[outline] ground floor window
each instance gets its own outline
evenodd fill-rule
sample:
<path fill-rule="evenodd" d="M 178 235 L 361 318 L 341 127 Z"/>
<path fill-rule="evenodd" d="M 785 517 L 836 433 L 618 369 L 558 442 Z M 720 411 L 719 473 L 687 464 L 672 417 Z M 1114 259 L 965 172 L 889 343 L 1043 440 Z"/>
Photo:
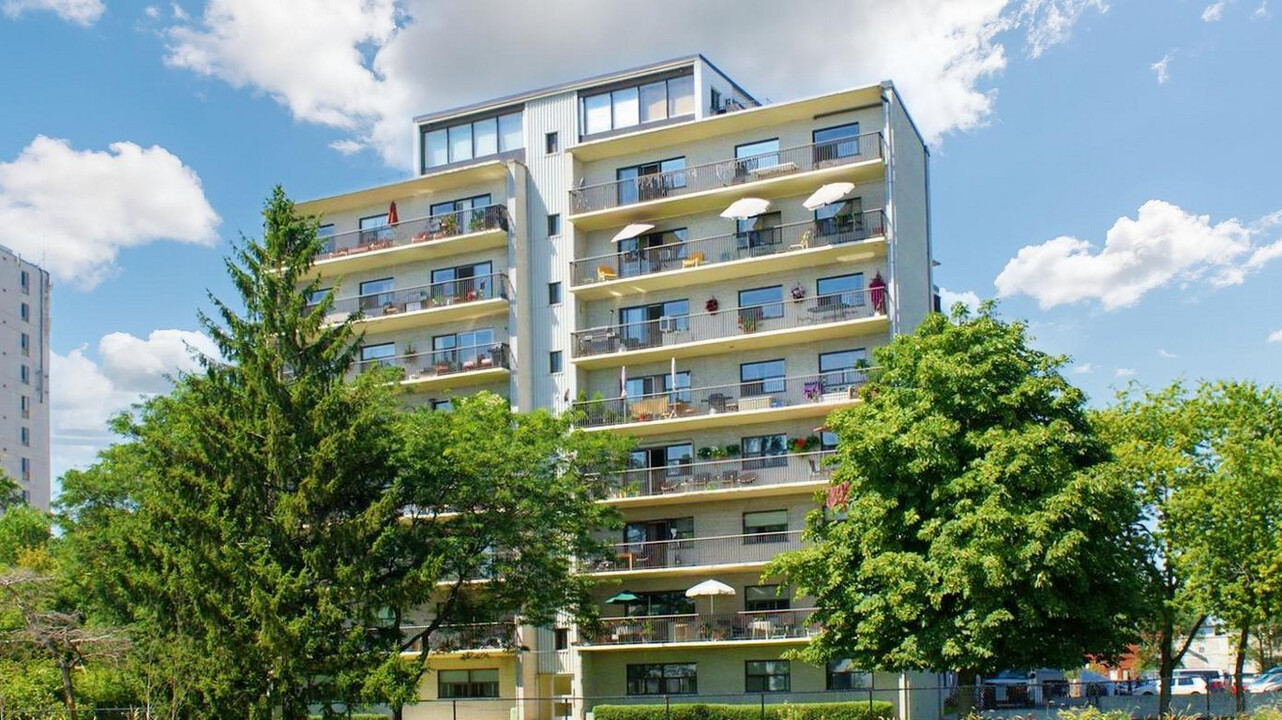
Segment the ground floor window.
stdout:
<path fill-rule="evenodd" d="M 442 670 L 438 672 L 438 697 L 442 699 L 461 698 L 499 698 L 499 669 L 476 669 L 474 670 Z"/>
<path fill-rule="evenodd" d="M 847 660 L 828 661 L 826 671 L 826 689 L 832 691 L 855 690 L 871 688 L 871 674 L 855 667 L 851 661 Z"/>
<path fill-rule="evenodd" d="M 697 694 L 697 675 L 695 663 L 669 663 L 667 664 L 628 664 L 627 669 L 627 695 Z"/>
<path fill-rule="evenodd" d="M 769 660 L 767 661 L 747 661 L 745 665 L 745 692 L 753 693 L 774 692 L 790 692 L 790 662 L 785 660 Z"/>

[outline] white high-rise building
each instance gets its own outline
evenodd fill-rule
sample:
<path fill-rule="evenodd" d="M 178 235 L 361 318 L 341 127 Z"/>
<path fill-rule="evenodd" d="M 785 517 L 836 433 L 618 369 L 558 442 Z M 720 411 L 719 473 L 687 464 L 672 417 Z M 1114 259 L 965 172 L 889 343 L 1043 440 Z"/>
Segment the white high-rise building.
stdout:
<path fill-rule="evenodd" d="M 579 407 L 592 431 L 630 434 L 638 441 L 630 472 L 613 480 L 613 498 L 626 520 L 610 560 L 583 570 L 601 579 L 602 628 L 520 628 L 516 648 L 494 647 L 485 632 L 460 632 L 471 650 L 436 659 L 420 693 L 423 700 L 469 698 L 466 717 L 583 718 L 597 702 L 662 702 L 664 696 L 711 699 L 763 692 L 773 700 L 840 699 L 870 683 L 905 716 L 936 715 L 939 707 L 915 706 L 903 675 L 859 673 L 846 664 L 812 665 L 780 658 L 810 636 L 812 603 L 760 574 L 766 560 L 799 544 L 804 519 L 827 480 L 823 459 L 836 441 L 822 426 L 828 412 L 854 404 L 875 348 L 912 329 L 936 306 L 931 265 L 928 152 L 893 85 L 888 82 L 765 106 L 701 56 L 692 56 L 415 117 L 413 178 L 299 204 L 300 211 L 321 216 L 328 246 L 315 267 L 328 287 L 337 285 L 337 314 L 362 311 L 362 362 L 401 365 L 411 402 L 447 409 L 452 396 L 487 389 L 508 397 L 518 409 Z M 425 702 L 407 710 L 407 717 L 449 717 L 453 703 Z M 687 597 L 686 590 L 710 579 L 734 593 L 716 599 Z"/>
<path fill-rule="evenodd" d="M 50 469 L 49 349 L 50 327 L 50 280 L 48 272 L 5 248 L 0 247 L 0 356 L 3 360 L 3 369 L 0 373 L 0 464 L 7 475 L 17 483 L 27 503 L 48 510 L 50 503 L 51 486 Z"/>

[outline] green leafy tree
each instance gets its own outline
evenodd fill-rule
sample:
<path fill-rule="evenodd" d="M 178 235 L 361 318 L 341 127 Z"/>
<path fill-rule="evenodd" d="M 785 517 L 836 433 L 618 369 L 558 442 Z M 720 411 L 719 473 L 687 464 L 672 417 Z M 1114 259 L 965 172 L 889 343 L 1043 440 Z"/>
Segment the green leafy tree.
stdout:
<path fill-rule="evenodd" d="M 1182 561 L 1189 532 L 1179 526 L 1183 517 L 1173 510 L 1173 500 L 1186 488 L 1207 484 L 1214 473 L 1214 463 L 1205 446 L 1205 421 L 1180 382 L 1158 391 L 1152 392 L 1133 387 L 1122 392 L 1113 406 L 1092 416 L 1100 436 L 1110 445 L 1113 457 L 1105 472 L 1128 484 L 1143 509 L 1144 521 L 1139 528 L 1142 551 L 1142 619 L 1143 655 L 1151 658 L 1160 676 L 1159 714 L 1166 717 L 1170 710 L 1172 676 L 1209 614 L 1206 602 L 1189 588 L 1187 567 Z"/>
<path fill-rule="evenodd" d="M 1201 386 L 1191 404 L 1205 432 L 1202 447 L 1214 464 L 1214 471 L 1183 487 L 1170 501 L 1179 543 L 1185 551 L 1177 558 L 1192 593 L 1237 633 L 1235 676 L 1237 711 L 1245 711 L 1242 675 L 1251 636 L 1282 609 L 1282 394 L 1275 388 L 1258 386 L 1248 382 L 1223 382 Z"/>
<path fill-rule="evenodd" d="M 972 686 L 978 675 L 1009 668 L 1075 666 L 1087 656 L 1107 656 L 1121 651 L 1132 637 L 1131 611 L 1136 603 L 1134 536 L 1139 513 L 1128 486 L 1097 470 L 1109 455 L 1089 424 L 1082 393 L 1059 372 L 1066 360 L 1029 348 L 1025 325 L 998 320 L 990 303 L 973 318 L 959 305 L 950 317 L 930 315 L 917 330 L 876 351 L 878 374 L 861 390 L 861 403 L 833 414 L 827 423 L 838 435 L 831 508 L 810 514 L 803 549 L 778 557 L 766 570 L 783 576 L 816 601 L 815 619 L 823 629 L 797 656 L 812 663 L 848 657 L 861 667 L 899 671 L 958 669 L 963 688 Z"/>

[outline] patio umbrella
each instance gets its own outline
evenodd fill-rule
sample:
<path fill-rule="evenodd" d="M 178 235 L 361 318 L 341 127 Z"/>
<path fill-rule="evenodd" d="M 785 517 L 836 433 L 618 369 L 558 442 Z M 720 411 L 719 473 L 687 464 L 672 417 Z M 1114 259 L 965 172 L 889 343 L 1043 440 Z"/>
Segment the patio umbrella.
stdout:
<path fill-rule="evenodd" d="M 639 601 L 642 598 L 625 590 L 604 601 L 607 604 L 625 604 Z"/>
<path fill-rule="evenodd" d="M 389 208 L 387 221 L 390 226 L 399 223 L 399 220 L 397 208 L 395 201 L 392 201 Z"/>
<path fill-rule="evenodd" d="M 676 393 L 677 391 L 677 379 L 676 362 L 675 357 L 672 357 L 670 367 L 670 388 L 671 392 Z"/>
<path fill-rule="evenodd" d="M 722 218 L 741 220 L 757 216 L 767 211 L 771 205 L 770 200 L 749 197 L 735 201 L 720 214 Z"/>
<path fill-rule="evenodd" d="M 634 223 L 628 225 L 618 232 L 612 239 L 613 242 L 619 242 L 636 237 L 645 232 L 654 228 L 654 224 Z"/>
<path fill-rule="evenodd" d="M 710 612 L 715 615 L 715 596 L 733 596 L 737 593 L 732 587 L 716 580 L 710 579 L 702 582 L 688 589 L 685 594 L 690 598 L 706 597 L 710 598 Z"/>
<path fill-rule="evenodd" d="M 626 387 L 627 381 L 627 375 L 626 366 L 621 366 L 620 373 L 621 393 L 620 398 L 627 398 L 627 391 Z"/>
<path fill-rule="evenodd" d="M 855 185 L 849 182 L 837 182 L 823 185 L 803 202 L 805 208 L 812 211 L 824 206 L 840 200 L 854 189 Z"/>

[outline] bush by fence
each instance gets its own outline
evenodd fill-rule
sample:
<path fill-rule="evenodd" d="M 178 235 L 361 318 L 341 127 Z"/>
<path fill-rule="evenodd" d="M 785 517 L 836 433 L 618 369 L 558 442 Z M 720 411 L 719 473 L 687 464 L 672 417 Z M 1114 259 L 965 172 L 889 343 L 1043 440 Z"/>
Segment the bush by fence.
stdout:
<path fill-rule="evenodd" d="M 894 708 L 889 702 L 860 702 L 748 705 L 714 704 L 625 705 L 597 705 L 593 710 L 595 720 L 764 720 L 847 720 L 891 720 L 894 716 Z"/>

